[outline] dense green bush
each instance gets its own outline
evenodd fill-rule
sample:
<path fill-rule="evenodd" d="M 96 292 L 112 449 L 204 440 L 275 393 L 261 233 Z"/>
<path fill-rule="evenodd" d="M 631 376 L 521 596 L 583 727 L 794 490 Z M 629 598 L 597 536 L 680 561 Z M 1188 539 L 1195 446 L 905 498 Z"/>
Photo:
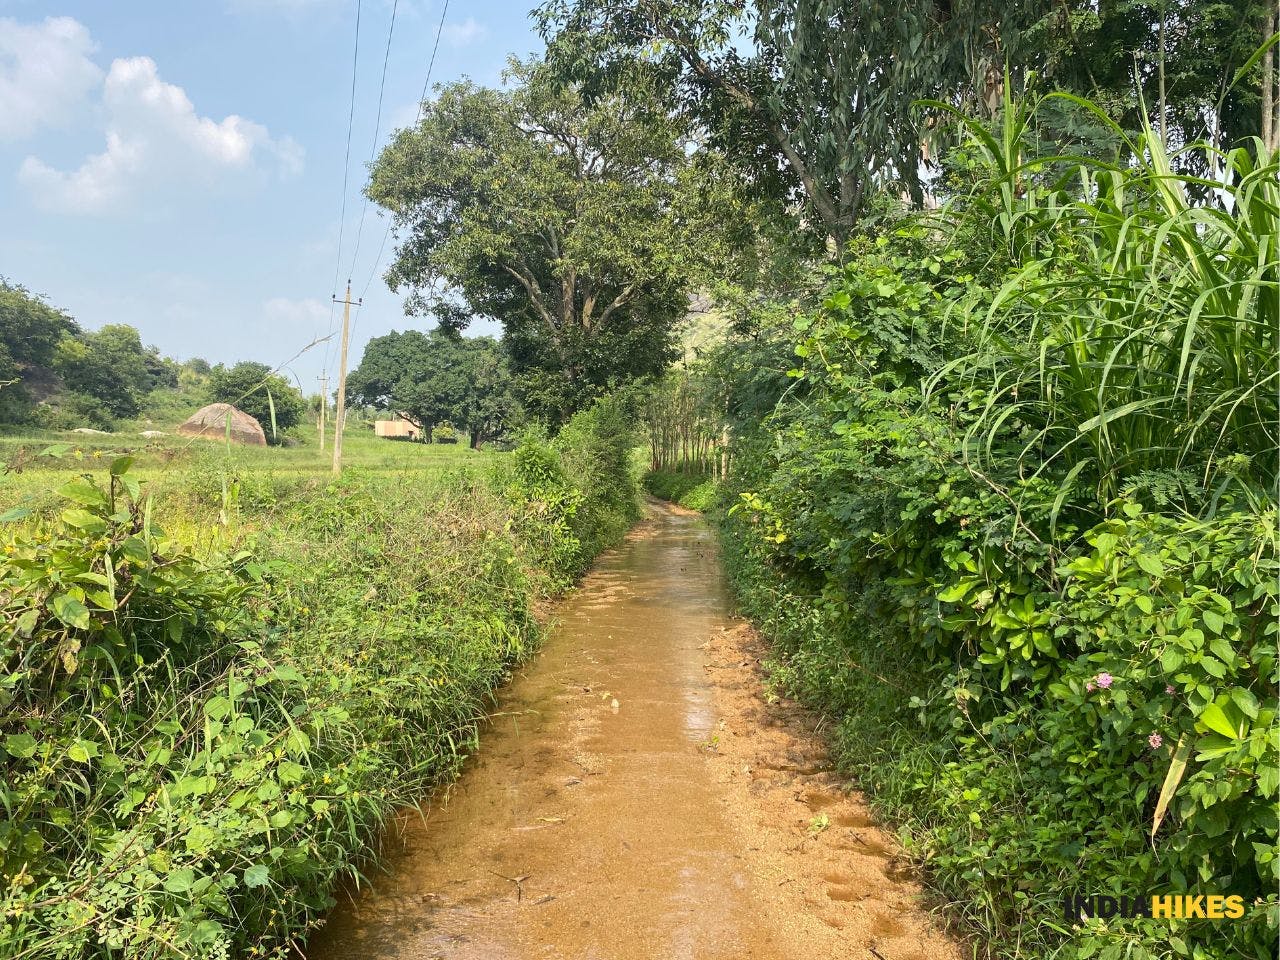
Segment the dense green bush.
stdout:
<path fill-rule="evenodd" d="M 1275 261 L 1257 254 L 1276 238 L 1275 160 L 1258 164 L 1242 151 L 1227 158 L 1229 206 L 1193 206 L 1154 143 L 1138 152 L 1150 161 L 1078 183 L 1047 183 L 1019 156 L 1019 114 L 1009 109 L 1004 141 L 985 140 L 992 171 L 982 190 L 933 218 L 908 221 L 852 248 L 817 309 L 732 351 L 761 351 L 752 365 L 763 370 L 786 362 L 778 344 L 794 351 L 792 382 L 763 423 L 744 417 L 736 433 L 725 535 L 730 570 L 746 610 L 777 644 L 775 681 L 838 715 L 838 752 L 928 865 L 933 882 L 980 931 L 996 956 L 1266 958 L 1275 955 L 1279 754 L 1275 730 L 1280 567 L 1275 504 L 1275 390 L 1277 357 Z M 1063 920 L 1062 898 L 1072 894 L 1240 893 L 1249 906 L 1243 921 Z"/>
<path fill-rule="evenodd" d="M 643 478 L 644 488 L 652 495 L 690 509 L 704 512 L 711 509 L 715 502 L 717 490 L 716 481 L 707 474 L 664 471 L 648 471 Z"/>
<path fill-rule="evenodd" d="M 539 637 L 531 602 L 562 586 L 635 515 L 634 486 L 609 453 L 625 439 L 626 421 L 603 407 L 550 446 L 529 444 L 515 454 L 516 465 L 496 478 L 468 471 L 430 480 L 350 470 L 333 482 L 281 479 L 259 489 L 246 478 L 195 483 L 189 491 L 199 552 L 159 529 L 125 459 L 114 463 L 107 486 L 85 476 L 60 488 L 67 509 L 6 531 L 0 577 L 0 771 L 0 852 L 6 884 L 0 892 L 0 954 L 42 958 L 290 955 L 290 946 L 331 903 L 335 885 L 367 864 L 386 818 L 456 771 L 473 746 L 493 688 Z"/>

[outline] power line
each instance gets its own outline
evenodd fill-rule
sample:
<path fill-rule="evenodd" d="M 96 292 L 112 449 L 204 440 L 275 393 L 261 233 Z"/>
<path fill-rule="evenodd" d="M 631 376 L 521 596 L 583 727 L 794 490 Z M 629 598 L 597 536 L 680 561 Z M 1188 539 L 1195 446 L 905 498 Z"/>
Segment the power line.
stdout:
<path fill-rule="evenodd" d="M 345 225 L 345 216 L 349 178 L 349 166 L 358 73 L 358 60 L 362 6 L 362 0 L 357 0 L 353 50 L 351 89 L 343 175 L 338 242 L 334 276 L 332 284 L 335 297 L 340 271 Z M 324 367 L 328 367 L 334 326 L 333 321 L 334 311 L 331 303 L 329 339 L 326 344 L 325 362 Z"/>
<path fill-rule="evenodd" d="M 439 19 L 426 75 L 419 100 L 419 104 L 414 126 L 422 121 L 424 107 L 441 39 L 443 26 L 449 9 L 449 0 L 444 0 L 441 15 Z M 377 255 L 368 277 L 361 290 L 360 296 L 362 300 L 377 273 L 391 228 L 391 218 L 388 217 Z M 359 319 L 359 310 L 357 310 L 356 325 Z"/>
<path fill-rule="evenodd" d="M 377 104 L 374 132 L 371 145 L 369 160 L 370 166 L 375 161 L 381 126 L 381 119 L 388 66 L 394 33 L 399 0 L 394 0 L 386 43 Z M 358 258 L 363 228 L 368 206 L 368 198 L 366 194 L 363 199 L 351 263 L 348 274 L 353 274 Z"/>

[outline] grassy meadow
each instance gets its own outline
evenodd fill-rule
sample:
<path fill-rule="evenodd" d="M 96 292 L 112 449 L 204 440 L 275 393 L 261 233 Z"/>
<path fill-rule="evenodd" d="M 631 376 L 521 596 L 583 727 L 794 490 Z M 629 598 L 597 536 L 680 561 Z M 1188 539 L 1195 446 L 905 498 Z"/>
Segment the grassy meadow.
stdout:
<path fill-rule="evenodd" d="M 0 500 L 0 509 L 6 510 L 31 497 L 38 498 L 50 493 L 61 477 L 103 469 L 114 457 L 133 456 L 130 474 L 150 482 L 160 489 L 180 490 L 196 475 L 224 472 L 229 477 L 253 475 L 262 478 L 317 480 L 332 474 L 332 434 L 328 436 L 322 451 L 316 426 L 307 424 L 290 431 L 299 441 L 293 446 L 250 447 L 213 439 L 196 439 L 172 435 L 148 439 L 133 431 L 105 434 L 45 431 L 0 436 Z M 344 467 L 375 473 L 409 473 L 417 477 L 437 476 L 448 471 L 490 465 L 503 455 L 456 444 L 424 444 L 377 438 L 368 423 L 353 424 L 343 438 Z"/>

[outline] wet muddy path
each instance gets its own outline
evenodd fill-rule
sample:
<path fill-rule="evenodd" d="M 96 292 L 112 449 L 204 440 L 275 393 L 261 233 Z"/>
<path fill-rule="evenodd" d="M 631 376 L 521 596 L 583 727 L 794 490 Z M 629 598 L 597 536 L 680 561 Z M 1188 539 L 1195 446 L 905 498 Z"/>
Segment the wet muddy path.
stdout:
<path fill-rule="evenodd" d="M 387 870 L 353 901 L 344 898 L 306 952 L 311 960 L 394 958 L 621 960 L 692 958 L 876 957 L 893 960 L 960 956 L 953 944 L 933 929 L 890 839 L 875 828 L 860 801 L 830 771 L 811 715 L 788 703 L 765 704 L 759 681 L 759 640 L 731 614 L 711 531 L 698 518 L 652 504 L 647 518 L 619 548 L 605 554 L 577 592 L 564 602 L 541 653 L 526 664 L 505 692 L 479 754 L 447 795 L 435 798 L 425 817 L 405 817 L 402 836 L 389 838 Z"/>

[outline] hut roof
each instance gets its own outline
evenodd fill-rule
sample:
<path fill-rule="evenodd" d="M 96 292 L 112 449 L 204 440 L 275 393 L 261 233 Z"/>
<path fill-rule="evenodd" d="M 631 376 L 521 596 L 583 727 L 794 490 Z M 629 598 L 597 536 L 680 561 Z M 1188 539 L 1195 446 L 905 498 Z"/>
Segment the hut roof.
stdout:
<path fill-rule="evenodd" d="M 253 417 L 229 404 L 223 403 L 213 403 L 202 408 L 180 425 L 177 432 L 181 435 L 219 440 L 225 439 L 228 434 L 228 418 L 230 418 L 229 432 L 231 441 L 244 444 L 266 446 L 265 434 L 259 422 Z"/>

